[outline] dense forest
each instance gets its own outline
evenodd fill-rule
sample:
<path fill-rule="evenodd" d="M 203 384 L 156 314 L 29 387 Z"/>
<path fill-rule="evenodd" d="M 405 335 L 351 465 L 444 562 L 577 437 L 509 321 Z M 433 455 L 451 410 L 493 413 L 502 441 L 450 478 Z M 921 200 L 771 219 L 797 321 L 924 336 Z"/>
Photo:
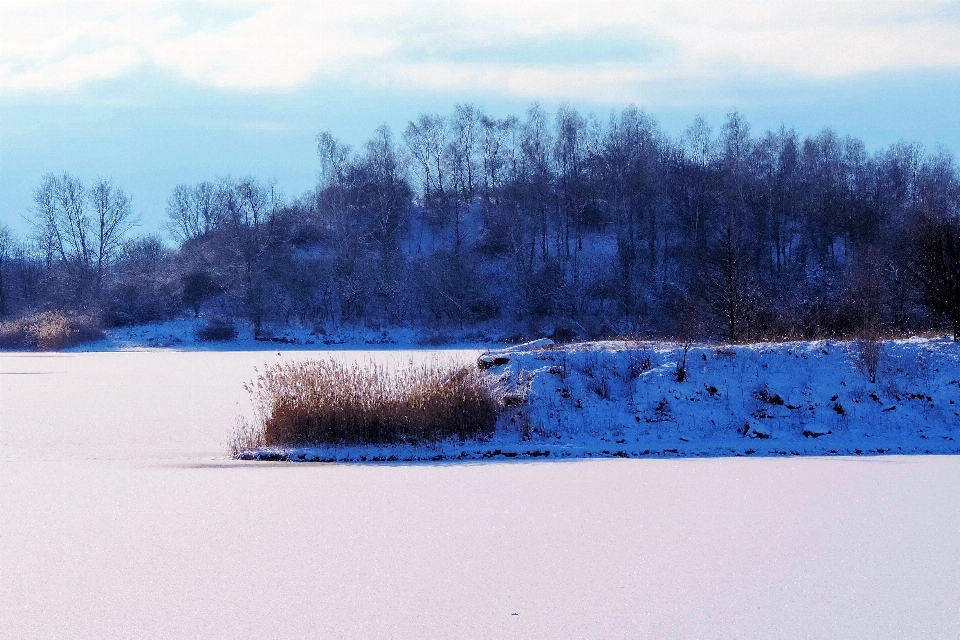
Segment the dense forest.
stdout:
<path fill-rule="evenodd" d="M 627 334 L 736 341 L 830 336 L 871 337 L 946 328 L 960 334 L 960 174 L 950 154 L 902 142 L 870 154 L 860 140 L 828 130 L 804 139 L 786 127 L 755 136 L 742 116 L 733 111 L 716 133 L 700 118 L 676 139 L 665 135 L 647 112 L 631 106 L 602 119 L 562 106 L 552 117 L 534 103 L 522 117 L 491 118 L 473 105 L 457 105 L 449 115 L 422 114 L 398 136 L 381 126 L 362 147 L 353 150 L 325 131 L 317 136 L 319 180 L 315 190 L 284 200 L 268 183 L 251 176 L 175 186 L 167 202 L 167 238 L 133 235 L 137 215 L 123 189 L 106 179 L 87 184 L 67 173 L 45 175 L 33 191 L 32 233 L 21 240 L 0 224 L 0 318 L 8 320 L 53 309 L 94 316 L 105 327 L 157 321 L 190 314 L 221 324 L 250 323 L 257 334 L 272 325 L 410 327 L 432 330 L 479 328 L 498 336 L 544 334 L 585 338 Z"/>

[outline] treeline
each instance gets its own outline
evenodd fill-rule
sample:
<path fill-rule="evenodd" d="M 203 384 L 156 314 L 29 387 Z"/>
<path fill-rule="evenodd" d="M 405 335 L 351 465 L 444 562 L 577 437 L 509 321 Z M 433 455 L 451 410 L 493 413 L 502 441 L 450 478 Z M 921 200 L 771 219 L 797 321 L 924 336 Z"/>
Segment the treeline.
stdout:
<path fill-rule="evenodd" d="M 602 120 L 563 106 L 552 117 L 535 104 L 522 117 L 492 118 L 471 105 L 458 105 L 450 115 L 419 115 L 397 138 L 384 126 L 357 150 L 324 131 L 317 138 L 321 181 L 314 190 L 288 201 L 255 177 L 177 186 L 169 197 L 167 228 L 176 248 L 155 237 L 128 238 L 135 217 L 122 190 L 102 179 L 88 187 L 69 175 L 46 175 L 34 193 L 33 236 L 22 242 L 0 231 L 0 314 L 11 316 L 63 307 L 98 314 L 107 325 L 142 323 L 190 313 L 227 322 L 248 320 L 258 333 L 268 323 L 466 328 L 481 325 L 504 333 L 591 337 L 625 334 L 742 340 L 897 334 L 947 327 L 960 334 L 960 172 L 947 152 L 928 153 L 918 145 L 899 143 L 871 155 L 860 140 L 827 130 L 806 139 L 785 128 L 754 136 L 743 116 L 733 111 L 716 134 L 699 118 L 678 139 L 665 135 L 647 113 L 631 106 Z"/>

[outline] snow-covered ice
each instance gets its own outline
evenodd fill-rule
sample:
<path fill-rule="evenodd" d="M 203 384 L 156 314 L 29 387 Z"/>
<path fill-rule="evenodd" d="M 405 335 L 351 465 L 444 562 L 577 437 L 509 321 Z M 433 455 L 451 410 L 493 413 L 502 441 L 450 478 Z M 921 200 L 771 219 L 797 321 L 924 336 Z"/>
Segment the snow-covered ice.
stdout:
<path fill-rule="evenodd" d="M 0 638 L 372 638 L 418 637 L 939 638 L 960 636 L 960 456 L 911 456 L 532 461 L 362 465 L 241 462 L 226 459 L 226 444 L 236 416 L 248 410 L 242 383 L 254 378 L 254 367 L 317 352 L 141 352 L 0 355 Z M 424 356 L 396 351 L 385 353 L 337 352 L 336 358 L 407 358 Z M 477 351 L 440 354 L 475 360 Z"/>

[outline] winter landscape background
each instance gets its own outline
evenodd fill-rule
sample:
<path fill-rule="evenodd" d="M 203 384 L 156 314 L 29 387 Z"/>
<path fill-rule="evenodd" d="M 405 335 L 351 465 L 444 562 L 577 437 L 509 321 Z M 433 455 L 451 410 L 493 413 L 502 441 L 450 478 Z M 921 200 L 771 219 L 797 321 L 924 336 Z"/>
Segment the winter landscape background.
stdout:
<path fill-rule="evenodd" d="M 960 455 L 960 170 L 960 12 L 955 2 L 576 1 L 97 3 L 0 2 L 0 630 L 15 638 L 562 637 L 733 637 L 935 638 L 960 636 Z M 237 450 L 237 435 L 260 412 L 245 389 L 272 367 L 318 359 L 362 367 L 459 361 L 491 383 L 499 410 L 492 428 L 475 439 L 364 444 L 294 441 Z M 296 405 L 295 395 L 267 398 L 266 409 Z"/>
<path fill-rule="evenodd" d="M 901 142 L 870 155 L 860 140 L 828 130 L 804 139 L 785 127 L 756 136 L 740 113 L 731 112 L 717 134 L 700 118 L 677 140 L 664 136 L 653 117 L 633 106 L 615 112 L 605 121 L 564 106 L 551 116 L 534 103 L 523 117 L 491 118 L 473 105 L 458 105 L 449 116 L 423 114 L 409 122 L 398 140 L 386 126 L 355 151 L 328 132 L 317 134 L 319 184 L 303 195 L 286 201 L 268 182 L 252 177 L 177 185 L 168 197 L 165 227 L 175 247 L 159 236 L 132 236 L 136 214 L 122 187 L 102 178 L 88 184 L 69 173 L 44 175 L 34 188 L 30 235 L 21 240 L 6 228 L 0 235 L 0 313 L 9 318 L 58 309 L 87 317 L 86 324 L 111 327 L 169 320 L 190 313 L 207 318 L 211 337 L 234 335 L 237 323 L 249 324 L 258 338 L 266 325 L 298 324 L 321 334 L 342 326 L 411 328 L 434 334 L 473 329 L 479 337 L 518 341 L 549 334 L 560 341 L 627 335 L 725 341 L 902 335 L 931 330 L 960 330 L 960 176 L 951 154 Z M 23 340 L 12 325 L 0 339 L 9 348 Z"/>

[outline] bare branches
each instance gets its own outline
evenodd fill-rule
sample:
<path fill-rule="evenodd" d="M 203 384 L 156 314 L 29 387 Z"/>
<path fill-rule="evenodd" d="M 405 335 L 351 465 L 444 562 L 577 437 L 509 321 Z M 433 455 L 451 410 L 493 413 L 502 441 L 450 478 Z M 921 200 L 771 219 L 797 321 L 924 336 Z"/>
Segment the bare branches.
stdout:
<path fill-rule="evenodd" d="M 864 338 L 957 325 L 957 222 L 960 211 L 960 173 L 947 153 L 927 154 L 920 145 L 898 144 L 872 154 L 860 140 L 828 130 L 803 138 L 785 127 L 756 136 L 740 113 L 732 112 L 714 130 L 701 118 L 677 139 L 666 136 L 652 116 L 631 105 L 601 120 L 565 104 L 551 115 L 535 103 L 520 117 L 495 117 L 468 103 L 443 114 L 425 113 L 408 122 L 399 141 L 385 126 L 353 149 L 325 131 L 316 136 L 319 176 L 316 189 L 286 204 L 271 184 L 248 176 L 175 186 L 167 202 L 167 230 L 180 247 L 172 259 L 168 301 L 150 308 L 178 308 L 200 316 L 207 310 L 260 323 L 296 318 L 305 322 L 429 323 L 433 326 L 504 323 L 507 335 L 578 325 L 586 337 L 625 333 L 733 340 L 835 336 Z M 7 259 L 2 274 L 9 308 L 41 307 L 55 299 L 83 307 L 105 286 L 107 293 L 135 297 L 116 255 L 135 220 L 128 195 L 106 179 L 87 184 L 68 174 L 47 174 L 36 187 L 32 212 L 35 254 Z"/>
<path fill-rule="evenodd" d="M 97 276 L 97 290 L 101 287 L 105 267 L 117 255 L 126 234 L 140 222 L 132 212 L 129 198 L 122 189 L 113 185 L 111 181 L 101 178 L 95 180 L 89 194 L 89 198 L 92 208 L 90 223 L 92 227 L 94 239 L 93 255 Z"/>
<path fill-rule="evenodd" d="M 33 224 L 35 237 L 48 262 L 58 261 L 74 270 L 76 283 L 81 289 L 92 284 L 94 298 L 99 296 L 105 270 L 116 256 L 125 235 L 138 224 L 138 218 L 133 214 L 129 197 L 109 180 L 98 177 L 89 190 L 78 177 L 65 173 L 61 175 L 46 174 L 34 192 Z"/>
<path fill-rule="evenodd" d="M 942 214 L 937 216 L 933 215 L 924 215 L 918 222 L 915 229 L 912 259 L 909 262 L 909 268 L 922 289 L 925 304 L 932 310 L 948 318 L 954 327 L 954 340 L 960 340 L 960 218 Z"/>

